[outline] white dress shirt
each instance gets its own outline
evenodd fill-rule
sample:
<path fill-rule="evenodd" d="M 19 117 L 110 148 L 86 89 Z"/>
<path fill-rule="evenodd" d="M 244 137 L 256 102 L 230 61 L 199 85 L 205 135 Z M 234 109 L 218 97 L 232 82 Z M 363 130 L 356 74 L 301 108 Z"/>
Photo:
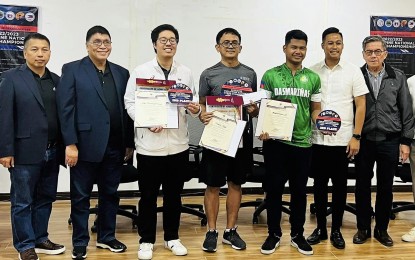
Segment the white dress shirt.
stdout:
<path fill-rule="evenodd" d="M 354 126 L 354 117 L 353 104 L 354 98 L 365 94 L 369 92 L 360 68 L 350 63 L 341 60 L 332 70 L 326 65 L 324 60 L 310 67 L 310 68 L 320 76 L 321 82 L 321 106 L 322 110 L 332 110 L 338 113 L 341 119 L 341 126 L 338 132 L 334 135 L 330 136 L 321 134 L 313 123 L 313 133 L 312 140 L 313 144 L 332 146 L 346 146 L 352 137 Z"/>

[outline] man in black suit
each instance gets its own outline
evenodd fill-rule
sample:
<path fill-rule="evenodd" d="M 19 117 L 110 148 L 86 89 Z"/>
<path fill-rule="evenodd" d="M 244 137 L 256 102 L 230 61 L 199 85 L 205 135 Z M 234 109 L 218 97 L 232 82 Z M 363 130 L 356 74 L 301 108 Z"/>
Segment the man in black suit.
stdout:
<path fill-rule="evenodd" d="M 56 198 L 59 167 L 59 163 L 63 161 L 63 148 L 61 141 L 56 105 L 55 89 L 59 79 L 57 75 L 49 71 L 46 66 L 51 55 L 49 38 L 38 33 L 28 34 L 24 41 L 24 50 L 25 64 L 4 72 L 0 77 L 0 163 L 9 170 L 11 183 L 10 197 L 11 203 L 11 220 L 14 246 L 19 253 L 19 259 L 38 259 L 37 253 L 58 254 L 65 252 L 65 247 L 50 241 L 48 237 L 48 224 L 52 208 L 52 204 Z"/>
<path fill-rule="evenodd" d="M 97 182 L 99 196 L 98 200 L 97 247 L 108 249 L 114 252 L 122 252 L 126 250 L 126 246 L 115 238 L 116 215 L 119 204 L 119 198 L 117 192 L 120 181 L 122 163 L 132 157 L 133 149 L 128 147 L 134 147 L 133 132 L 133 121 L 127 116 L 123 100 L 129 73 L 126 69 L 107 60 L 112 50 L 110 33 L 103 26 L 95 26 L 88 30 L 86 37 L 86 47 L 88 56 L 76 61 L 65 64 L 62 69 L 62 77 L 57 92 L 57 98 L 59 119 L 62 123 L 62 133 L 66 150 L 65 160 L 70 169 L 71 203 L 71 217 L 73 225 L 73 231 L 72 242 L 74 247 L 71 258 L 78 259 L 85 259 L 87 254 L 86 249 L 89 241 L 88 224 L 90 201 L 93 184 Z"/>

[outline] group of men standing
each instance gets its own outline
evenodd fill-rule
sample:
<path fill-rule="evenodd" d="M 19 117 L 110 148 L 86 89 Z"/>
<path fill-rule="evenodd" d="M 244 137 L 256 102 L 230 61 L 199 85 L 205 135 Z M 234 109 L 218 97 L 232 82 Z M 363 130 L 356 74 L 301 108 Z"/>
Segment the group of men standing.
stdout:
<path fill-rule="evenodd" d="M 115 238 L 115 223 L 119 200 L 117 193 L 123 163 L 132 157 L 134 147 L 137 152 L 140 192 L 138 231 L 141 238 L 138 254 L 138 259 L 152 259 L 156 236 L 157 198 L 161 184 L 163 188 L 163 214 L 164 246 L 175 255 L 187 255 L 187 250 L 179 238 L 181 195 L 186 177 L 181 167 L 188 164 L 189 139 L 185 114 L 198 118 L 207 126 L 214 115 L 206 110 L 206 96 L 228 95 L 229 91 L 222 87 L 230 81 L 243 81 L 242 87 L 257 92 L 257 75 L 253 69 L 241 63 L 238 58 L 242 49 L 240 33 L 232 28 L 225 28 L 217 34 L 215 48 L 221 57 L 221 61 L 202 72 L 199 84 L 199 102 L 191 102 L 178 110 L 179 128 L 167 129 L 162 127 L 134 128 L 136 78 L 173 80 L 188 87 L 196 95 L 191 70 L 174 60 L 179 41 L 179 33 L 172 25 L 162 24 L 152 31 L 151 38 L 155 54 L 154 59 L 135 68 L 131 77 L 126 69 L 107 60 L 112 49 L 110 33 L 103 26 L 95 26 L 88 30 L 86 37 L 87 57 L 63 65 L 61 79 L 46 68 L 51 53 L 49 39 L 40 33 L 31 34 L 24 39 L 25 64 L 2 74 L 0 84 L 0 164 L 9 169 L 11 181 L 11 215 L 14 246 L 19 253 L 19 259 L 38 259 L 38 253 L 59 254 L 65 252 L 65 247 L 49 241 L 48 222 L 56 195 L 59 165 L 70 167 L 70 176 L 73 259 L 85 259 L 90 238 L 88 231 L 89 201 L 94 183 L 98 185 L 98 197 L 97 247 L 121 253 L 128 248 Z M 283 49 L 286 58 L 285 63 L 265 72 L 261 81 L 261 89 L 270 92 L 271 98 L 297 104 L 297 109 L 291 141 L 274 140 L 265 132 L 260 135 L 263 145 L 266 179 L 264 186 L 266 193 L 268 236 L 261 247 L 262 254 L 272 254 L 281 243 L 281 202 L 285 184 L 289 182 L 291 194 L 291 245 L 307 256 L 313 254 L 312 245 L 328 238 L 326 221 L 328 184 L 330 178 L 333 184 L 333 217 L 330 240 L 335 248 L 344 249 L 345 245 L 341 229 L 347 191 L 347 175 L 349 160 L 354 158 L 356 165 L 356 183 L 357 231 L 352 243 L 363 244 L 371 235 L 371 180 L 374 175 L 373 168 L 376 161 L 377 192 L 374 237 L 385 246 L 392 246 L 393 242 L 387 231 L 392 202 L 393 177 L 399 160 L 404 161 L 408 158 L 414 133 L 412 101 L 404 73 L 384 63 L 387 56 L 386 43 L 380 36 L 369 36 L 363 40 L 363 57 L 366 63 L 361 69 L 341 59 L 343 47 L 343 34 L 332 26 L 323 32 L 321 45 L 325 55 L 325 59 L 308 69 L 301 65 L 307 53 L 308 36 L 302 30 L 293 30 L 286 33 Z M 248 122 L 243 134 L 241 145 L 234 158 L 207 149 L 203 151 L 200 180 L 207 185 L 204 202 L 209 227 L 201 249 L 207 252 L 216 252 L 218 233 L 216 224 L 218 216 L 220 186 L 228 185 L 226 221 L 222 242 L 237 250 L 245 250 L 246 244 L 237 231 L 237 221 L 242 192 L 241 187 L 251 169 L 253 133 L 252 119 L 258 115 L 259 107 L 253 103 L 243 108 L 242 118 Z M 306 185 L 309 177 L 313 177 L 317 222 L 317 227 L 308 238 L 303 237 L 306 209 Z M 322 110 L 336 110 L 342 120 L 340 129 L 335 135 L 316 129 L 316 119 Z"/>

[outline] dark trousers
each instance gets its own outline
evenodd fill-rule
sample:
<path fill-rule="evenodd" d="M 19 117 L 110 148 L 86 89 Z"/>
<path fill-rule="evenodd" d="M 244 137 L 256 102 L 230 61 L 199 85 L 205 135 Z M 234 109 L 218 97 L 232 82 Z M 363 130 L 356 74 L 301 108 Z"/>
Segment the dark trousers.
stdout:
<path fill-rule="evenodd" d="M 56 148 L 47 149 L 43 161 L 39 163 L 27 165 L 17 164 L 13 167 L 9 168 L 11 184 L 10 194 L 11 208 L 11 221 L 13 237 L 13 242 L 14 246 L 18 252 L 22 252 L 28 249 L 35 247 L 35 244 L 45 242 L 48 238 L 48 224 L 52 209 L 52 203 L 56 200 L 59 166 L 56 153 Z"/>
<path fill-rule="evenodd" d="M 179 230 L 181 210 L 181 194 L 184 184 L 184 180 L 188 177 L 189 163 L 189 153 L 187 149 L 186 151 L 177 154 L 165 156 L 149 156 L 137 154 L 137 161 L 139 177 L 139 188 L 141 196 L 139 203 L 139 211 L 138 232 L 141 238 L 139 243 L 155 243 L 156 239 L 157 209 L 157 199 L 161 185 L 162 186 L 163 200 L 163 221 L 164 241 L 174 240 L 179 238 L 178 230 Z"/>
<path fill-rule="evenodd" d="M 306 196 L 306 187 L 310 169 L 310 164 L 312 151 L 311 148 L 303 148 L 290 145 L 278 141 L 268 140 L 263 143 L 264 160 L 266 169 L 266 174 L 264 186 L 266 193 L 267 217 L 268 230 L 269 234 L 275 234 L 278 236 L 282 236 L 281 226 L 280 226 L 282 210 L 281 211 L 282 201 L 282 196 L 287 180 L 289 183 L 291 197 L 290 202 L 290 208 L 291 212 L 289 220 L 291 225 L 291 236 L 303 235 L 304 229 L 305 217 L 307 201 Z"/>
<path fill-rule="evenodd" d="M 115 148 L 107 147 L 103 158 L 101 162 L 94 162 L 78 161 L 75 167 L 70 168 L 71 217 L 73 229 L 72 241 L 74 246 L 87 246 L 90 240 L 88 226 L 90 202 L 90 197 L 94 183 L 97 183 L 98 189 L 98 207 L 97 242 L 104 243 L 115 239 L 116 215 L 119 205 L 119 197 L 117 191 L 119 186 L 121 175 L 121 167 L 123 163 L 124 150 L 120 148 Z"/>
<path fill-rule="evenodd" d="M 380 230 L 387 230 L 392 207 L 393 193 L 392 194 L 393 181 L 399 159 L 399 136 L 385 141 L 370 141 L 366 139 L 362 139 L 359 154 L 355 157 L 356 169 L 356 190 L 355 195 L 357 215 L 357 228 L 360 229 L 370 230 L 371 226 L 372 207 L 371 206 L 371 181 L 374 175 L 374 164 L 376 161 L 376 171 L 377 189 L 375 209 L 376 228 Z"/>
<path fill-rule="evenodd" d="M 318 228 L 326 229 L 327 223 L 326 214 L 327 216 L 328 186 L 329 179 L 331 179 L 332 185 L 332 230 L 339 229 L 342 225 L 343 216 L 347 197 L 347 180 L 349 159 L 347 157 L 346 146 L 335 146 L 313 145 L 312 152 L 311 171 L 311 175 L 314 179 L 314 198 Z"/>

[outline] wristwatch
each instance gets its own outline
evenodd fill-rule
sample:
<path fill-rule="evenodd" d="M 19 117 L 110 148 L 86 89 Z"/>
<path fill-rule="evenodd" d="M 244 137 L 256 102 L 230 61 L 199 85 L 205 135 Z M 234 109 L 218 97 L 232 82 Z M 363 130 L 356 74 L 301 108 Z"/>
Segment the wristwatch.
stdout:
<path fill-rule="evenodd" d="M 357 140 L 361 140 L 361 135 L 359 134 L 353 134 L 352 137 L 353 137 Z"/>

